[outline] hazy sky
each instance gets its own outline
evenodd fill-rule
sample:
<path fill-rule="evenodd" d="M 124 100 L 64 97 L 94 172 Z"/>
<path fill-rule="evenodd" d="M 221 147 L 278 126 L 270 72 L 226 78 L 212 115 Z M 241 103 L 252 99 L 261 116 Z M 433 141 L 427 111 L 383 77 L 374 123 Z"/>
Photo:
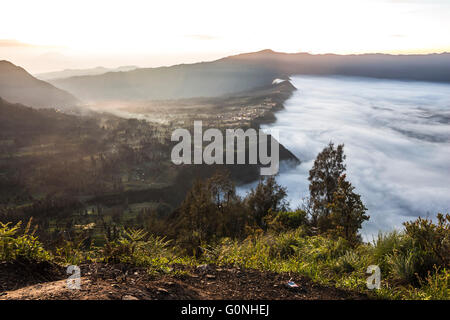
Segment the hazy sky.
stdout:
<path fill-rule="evenodd" d="M 153 66 L 213 59 L 226 55 L 270 48 L 277 51 L 291 52 L 334 53 L 389 52 L 395 53 L 430 52 L 450 51 L 450 0 L 336 0 L 218 1 L 204 0 L 176 1 L 172 0 L 156 1 L 79 0 L 75 1 L 45 0 L 36 1 L 14 0 L 3 0 L 2 5 L 2 17 L 0 21 L 0 59 L 8 59 L 35 72 L 48 71 L 68 67 L 113 66 L 135 64 L 143 66 Z"/>

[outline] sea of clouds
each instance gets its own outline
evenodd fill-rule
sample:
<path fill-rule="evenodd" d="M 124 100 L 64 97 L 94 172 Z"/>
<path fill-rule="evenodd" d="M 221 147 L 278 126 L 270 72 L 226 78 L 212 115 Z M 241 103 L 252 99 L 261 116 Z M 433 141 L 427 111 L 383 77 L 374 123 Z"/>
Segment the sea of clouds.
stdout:
<path fill-rule="evenodd" d="M 297 167 L 280 173 L 276 180 L 282 185 L 287 187 L 291 205 L 294 209 L 308 193 L 308 173 L 317 154 L 331 141 L 337 144 L 345 143 L 344 151 L 347 156 L 347 176 L 363 199 L 371 219 L 363 225 L 363 237 L 369 241 L 380 231 L 388 231 L 401 227 L 404 221 L 412 220 L 419 216 L 432 218 L 439 212 L 449 212 L 450 202 L 450 84 L 403 81 L 334 76 L 321 77 L 315 76 L 297 76 L 290 80 L 298 90 L 285 104 L 285 110 L 278 112 L 276 122 L 265 127 L 279 130 L 280 142 L 297 156 L 303 163 Z M 243 186 L 238 190 L 242 195 L 250 186 Z"/>

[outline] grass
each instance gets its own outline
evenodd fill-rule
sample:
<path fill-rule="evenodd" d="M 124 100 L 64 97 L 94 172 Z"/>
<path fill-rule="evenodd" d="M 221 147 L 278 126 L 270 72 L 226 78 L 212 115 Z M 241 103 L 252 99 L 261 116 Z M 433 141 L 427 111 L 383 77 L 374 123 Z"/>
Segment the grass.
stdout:
<path fill-rule="evenodd" d="M 226 240 L 207 251 L 206 261 L 223 265 L 231 264 L 241 267 L 278 272 L 295 272 L 309 277 L 314 281 L 326 285 L 331 285 L 341 288 L 355 290 L 366 293 L 373 298 L 392 299 L 450 299 L 448 269 L 443 268 L 429 273 L 425 278 L 420 280 L 417 286 L 412 285 L 416 281 L 414 258 L 397 250 L 404 245 L 405 235 L 400 233 L 381 235 L 375 244 L 361 244 L 356 247 L 352 247 L 343 239 L 336 240 L 322 236 L 306 236 L 302 230 L 298 230 L 276 234 L 268 234 L 240 241 Z M 380 265 L 383 274 L 381 290 L 368 290 L 366 286 L 367 276 L 366 272 L 368 265 Z"/>
<path fill-rule="evenodd" d="M 411 236 L 404 232 L 395 232 L 379 235 L 374 243 L 362 243 L 355 246 L 341 238 L 336 239 L 322 235 L 310 236 L 303 227 L 288 231 L 258 234 L 241 241 L 224 238 L 218 244 L 207 246 L 204 255 L 200 258 L 177 254 L 177 249 L 166 239 L 148 234 L 142 230 L 130 229 L 123 229 L 118 239 L 106 242 L 102 247 L 86 247 L 82 239 L 67 241 L 53 252 L 47 251 L 35 235 L 36 228 L 31 229 L 31 219 L 24 228 L 21 223 L 15 225 L 0 223 L 0 261 L 10 261 L 20 259 L 35 261 L 48 260 L 64 265 L 77 264 L 95 261 L 99 262 L 127 264 L 146 268 L 149 274 L 156 275 L 169 272 L 175 276 L 183 276 L 172 269 L 173 264 L 181 264 L 193 266 L 204 263 L 213 263 L 219 265 L 233 265 L 245 268 L 277 272 L 293 272 L 307 276 L 317 283 L 366 293 L 373 298 L 390 299 L 439 299 L 448 300 L 450 296 L 449 282 L 450 274 L 446 266 L 435 266 L 424 276 L 419 276 L 424 258 L 423 254 L 416 246 Z M 368 265 L 379 265 L 382 275 L 381 288 L 377 290 L 368 290 L 366 286 L 368 276 L 366 272 Z"/>

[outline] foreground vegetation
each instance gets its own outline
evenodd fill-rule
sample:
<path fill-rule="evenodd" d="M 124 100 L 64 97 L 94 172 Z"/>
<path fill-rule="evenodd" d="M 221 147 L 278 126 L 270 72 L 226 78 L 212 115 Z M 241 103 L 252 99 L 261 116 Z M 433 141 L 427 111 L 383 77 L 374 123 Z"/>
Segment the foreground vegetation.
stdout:
<path fill-rule="evenodd" d="M 286 189 L 276 183 L 273 177 L 263 179 L 245 198 L 237 197 L 233 182 L 225 172 L 218 173 L 206 180 L 196 180 L 180 207 L 166 218 L 155 219 L 144 229 L 116 228 L 104 234 L 104 245 L 98 246 L 81 231 L 68 234 L 57 243 L 42 243 L 36 235 L 36 229 L 30 220 L 27 225 L 6 223 L 0 223 L 0 261 L 27 261 L 31 263 L 38 261 L 48 261 L 64 265 L 97 262 L 131 265 L 145 268 L 153 275 L 174 272 L 172 266 L 176 264 L 200 265 L 205 263 L 278 272 L 290 272 L 304 275 L 319 283 L 367 293 L 370 297 L 388 299 L 449 299 L 450 229 L 450 215 L 438 214 L 435 221 L 419 218 L 415 221 L 405 222 L 403 230 L 379 235 L 372 243 L 363 243 L 358 232 L 363 222 L 368 220 L 367 210 L 350 182 L 346 179 L 343 146 L 335 146 L 331 143 L 318 156 L 310 173 L 310 197 L 301 208 L 291 210 L 286 200 Z M 381 287 L 376 290 L 367 290 L 367 268 L 372 265 L 378 265 L 381 271 Z"/>
<path fill-rule="evenodd" d="M 173 272 L 172 265 L 177 264 L 199 265 L 205 263 L 278 272 L 291 272 L 304 275 L 321 284 L 368 293 L 372 298 L 395 299 L 450 299 L 448 259 L 448 236 L 450 232 L 450 216 L 439 215 L 439 221 L 436 225 L 429 220 L 420 219 L 405 224 L 405 231 L 380 234 L 373 243 L 352 245 L 345 239 L 319 235 L 309 235 L 309 231 L 304 227 L 280 232 L 271 231 L 249 237 L 243 240 L 224 238 L 217 244 L 206 246 L 202 257 L 193 257 L 182 253 L 167 240 L 147 234 L 141 230 L 124 230 L 118 239 L 107 243 L 104 247 L 96 247 L 82 248 L 79 243 L 68 241 L 55 250 L 47 250 L 44 246 L 33 234 L 28 225 L 24 230 L 19 226 L 0 224 L 0 261 L 29 261 L 27 262 L 49 261 L 63 265 L 99 262 L 127 264 L 146 268 L 150 274 L 156 275 Z M 366 286 L 366 268 L 374 264 L 380 266 L 382 275 L 381 289 L 369 291 Z M 425 238 L 435 242 L 423 242 Z M 446 242 L 447 247 L 438 247 Z M 445 261 L 440 260 L 443 254 Z"/>

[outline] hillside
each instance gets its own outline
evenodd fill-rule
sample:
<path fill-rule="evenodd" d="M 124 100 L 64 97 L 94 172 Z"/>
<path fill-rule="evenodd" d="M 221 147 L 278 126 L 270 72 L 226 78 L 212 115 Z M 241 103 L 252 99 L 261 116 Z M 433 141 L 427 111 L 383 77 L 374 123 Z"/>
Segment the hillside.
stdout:
<path fill-rule="evenodd" d="M 6 60 L 2 60 L 0 63 L 0 96 L 6 100 L 15 103 L 19 103 L 32 106 L 38 108 L 55 108 L 64 109 L 75 105 L 79 102 L 74 96 L 46 82 L 39 80 L 34 77 L 21 67 L 17 66 Z"/>
<path fill-rule="evenodd" d="M 197 97 L 211 97 L 243 91 L 263 86 L 270 85 L 274 78 L 282 76 L 277 72 L 264 66 L 254 66 L 244 63 L 224 60 L 214 62 L 179 65 L 168 67 L 138 69 L 126 72 L 110 72 L 105 74 L 93 76 L 82 76 L 50 81 L 56 86 L 70 92 L 80 98 L 87 101 L 98 100 L 140 100 L 173 99 Z"/>
<path fill-rule="evenodd" d="M 93 121 L 88 118 L 81 118 L 73 115 L 69 115 L 52 109 L 36 109 L 17 103 L 11 103 L 0 97 L 0 138 L 9 139 L 7 138 L 16 139 L 22 137 L 32 138 L 44 134 L 48 134 L 69 135 L 79 130 L 81 121 L 85 124 Z"/>
<path fill-rule="evenodd" d="M 109 72 L 114 72 L 129 71 L 139 68 L 136 66 L 123 66 L 115 68 L 107 68 L 99 66 L 94 68 L 84 69 L 66 69 L 59 71 L 40 73 L 35 75 L 36 78 L 46 81 L 54 79 L 59 79 L 77 76 L 93 75 L 97 75 L 102 74 Z"/>

